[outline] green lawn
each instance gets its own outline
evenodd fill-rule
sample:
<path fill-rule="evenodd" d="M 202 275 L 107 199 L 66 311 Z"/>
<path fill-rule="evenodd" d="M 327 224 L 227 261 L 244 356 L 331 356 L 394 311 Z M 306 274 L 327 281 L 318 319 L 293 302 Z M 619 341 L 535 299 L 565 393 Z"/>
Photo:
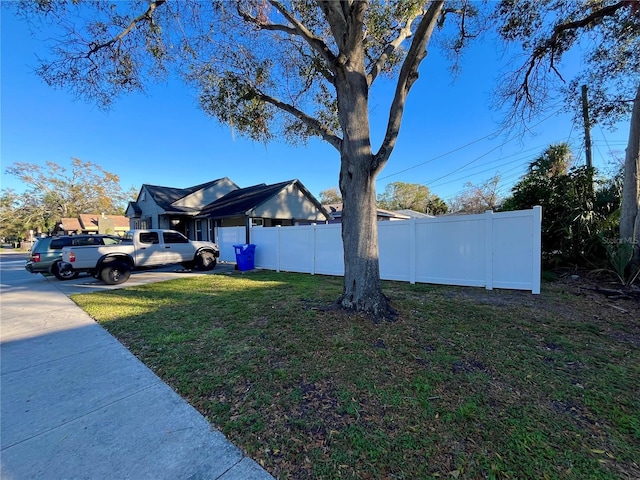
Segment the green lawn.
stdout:
<path fill-rule="evenodd" d="M 544 284 L 542 294 L 384 282 L 384 289 L 399 313 L 397 322 L 374 323 L 365 317 L 329 308 L 342 289 L 342 278 L 265 272 L 202 276 L 113 291 L 73 296 L 74 300 L 235 443 L 278 478 L 418 479 L 422 478 L 601 479 L 640 478 L 640 307 L 632 301 L 611 306 L 607 299 L 565 283 Z"/>

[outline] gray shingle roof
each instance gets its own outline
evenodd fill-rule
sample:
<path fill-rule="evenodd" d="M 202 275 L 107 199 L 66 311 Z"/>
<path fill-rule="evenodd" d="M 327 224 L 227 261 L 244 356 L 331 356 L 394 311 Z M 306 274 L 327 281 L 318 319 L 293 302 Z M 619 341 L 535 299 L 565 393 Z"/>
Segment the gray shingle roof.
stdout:
<path fill-rule="evenodd" d="M 159 207 L 168 212 L 176 212 L 193 213 L 195 209 L 182 207 L 176 207 L 171 204 L 177 201 L 200 190 L 208 188 L 224 179 L 217 179 L 212 181 L 186 188 L 182 188 L 168 187 L 144 184 L 143 186 L 152 197 Z"/>
<path fill-rule="evenodd" d="M 297 180 L 292 180 L 271 185 L 261 184 L 232 191 L 214 202 L 206 206 L 201 211 L 199 215 L 217 218 L 221 218 L 239 215 L 242 215 L 265 202 L 285 188 Z"/>

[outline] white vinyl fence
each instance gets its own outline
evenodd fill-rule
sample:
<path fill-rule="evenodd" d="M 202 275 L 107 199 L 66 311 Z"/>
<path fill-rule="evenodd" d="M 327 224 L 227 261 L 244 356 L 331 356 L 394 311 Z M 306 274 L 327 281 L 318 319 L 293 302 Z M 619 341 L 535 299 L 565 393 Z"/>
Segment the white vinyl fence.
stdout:
<path fill-rule="evenodd" d="M 535 294 L 540 293 L 541 257 L 541 206 L 530 210 L 494 213 L 490 211 L 477 215 L 456 215 L 424 219 L 399 221 L 382 221 L 378 223 L 380 268 L 381 278 L 387 280 L 468 286 L 482 286 L 489 290 L 496 288 L 528 290 Z M 344 274 L 343 250 L 340 224 L 318 225 L 251 229 L 251 243 L 256 244 L 255 267 L 264 269 L 340 276 Z M 218 240 L 221 250 L 221 261 L 235 261 L 235 251 L 232 245 L 245 243 L 245 228 L 218 228 Z"/>

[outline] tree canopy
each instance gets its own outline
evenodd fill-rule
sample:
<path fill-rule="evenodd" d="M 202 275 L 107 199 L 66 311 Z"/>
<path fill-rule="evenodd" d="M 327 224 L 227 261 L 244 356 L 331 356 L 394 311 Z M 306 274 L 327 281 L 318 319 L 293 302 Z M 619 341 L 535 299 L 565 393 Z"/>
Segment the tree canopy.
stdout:
<path fill-rule="evenodd" d="M 320 192 L 320 200 L 322 204 L 327 204 L 342 203 L 342 197 L 338 188 L 336 186 L 331 188 L 327 189 Z"/>
<path fill-rule="evenodd" d="M 499 34 L 507 41 L 519 45 L 522 50 L 521 66 L 505 78 L 500 90 L 503 101 L 511 106 L 511 114 L 525 119 L 550 106 L 546 101 L 557 94 L 563 94 L 568 108 L 575 113 L 577 121 L 582 122 L 581 85 L 589 85 L 589 115 L 592 122 L 610 125 L 629 118 L 639 81 L 640 61 L 640 20 L 638 2 L 631 1 L 592 0 L 588 1 L 561 0 L 553 2 L 525 2 L 517 0 L 501 0 L 495 11 Z M 564 58 L 574 55 L 581 64 L 578 70 L 566 68 L 563 64 Z"/>
<path fill-rule="evenodd" d="M 420 184 L 415 184 L 400 182 L 390 182 L 383 193 L 378 196 L 378 203 L 381 208 L 392 210 L 397 210 L 408 209 L 423 213 L 427 213 L 433 215 L 443 214 L 447 212 L 447 204 L 439 197 L 431 193 L 428 187 Z"/>
<path fill-rule="evenodd" d="M 455 197 L 449 201 L 449 211 L 453 213 L 474 214 L 483 213 L 489 210 L 496 210 L 500 206 L 501 198 L 498 192 L 500 179 L 500 175 L 495 176 L 479 185 L 469 182 L 465 183 L 463 191 Z"/>
<path fill-rule="evenodd" d="M 590 123 L 612 124 L 622 120 L 630 120 L 628 145 L 626 150 L 619 232 L 620 240 L 631 244 L 635 266 L 640 266 L 640 74 L 640 2 L 633 0 L 596 0 L 584 1 L 562 0 L 551 2 L 523 2 L 516 0 L 501 0 L 495 14 L 500 23 L 499 32 L 506 41 L 521 43 L 526 59 L 519 69 L 503 82 L 503 98 L 511 107 L 512 121 L 527 118 L 547 106 L 546 97 L 557 91 L 564 92 L 567 105 L 579 116 L 583 108 L 575 106 L 580 100 L 577 90 L 583 85 L 587 85 L 589 109 L 586 116 Z M 560 61 L 571 53 L 581 53 L 581 66 L 575 77 L 566 79 Z"/>
<path fill-rule="evenodd" d="M 5 170 L 20 180 L 26 188 L 23 193 L 17 193 L 13 190 L 2 189 L 1 217 L 3 226 L 3 237 L 22 238 L 25 232 L 32 229 L 50 233 L 61 218 L 76 217 L 81 214 L 88 213 L 123 214 L 128 201 L 133 199 L 136 193 L 133 188 L 129 191 L 124 191 L 121 186 L 119 177 L 94 163 L 74 158 L 71 162 L 71 167 L 67 168 L 49 160 L 45 166 L 23 162 L 14 163 Z"/>

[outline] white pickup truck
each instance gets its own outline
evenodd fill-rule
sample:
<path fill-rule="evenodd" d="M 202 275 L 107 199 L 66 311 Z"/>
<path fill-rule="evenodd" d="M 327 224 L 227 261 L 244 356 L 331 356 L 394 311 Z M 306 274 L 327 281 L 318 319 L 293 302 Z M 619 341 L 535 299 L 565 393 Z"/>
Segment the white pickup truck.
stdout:
<path fill-rule="evenodd" d="M 97 246 L 81 246 L 63 247 L 62 252 L 62 258 L 59 269 L 63 272 L 87 272 L 106 283 L 112 285 L 123 283 L 128 279 L 133 269 L 156 267 L 171 264 L 181 264 L 186 268 L 196 268 L 200 270 L 210 270 L 215 268 L 219 254 L 219 248 L 215 243 L 200 241 L 191 241 L 178 231 L 149 229 L 151 230 L 133 230 L 126 233 L 121 244 Z"/>

